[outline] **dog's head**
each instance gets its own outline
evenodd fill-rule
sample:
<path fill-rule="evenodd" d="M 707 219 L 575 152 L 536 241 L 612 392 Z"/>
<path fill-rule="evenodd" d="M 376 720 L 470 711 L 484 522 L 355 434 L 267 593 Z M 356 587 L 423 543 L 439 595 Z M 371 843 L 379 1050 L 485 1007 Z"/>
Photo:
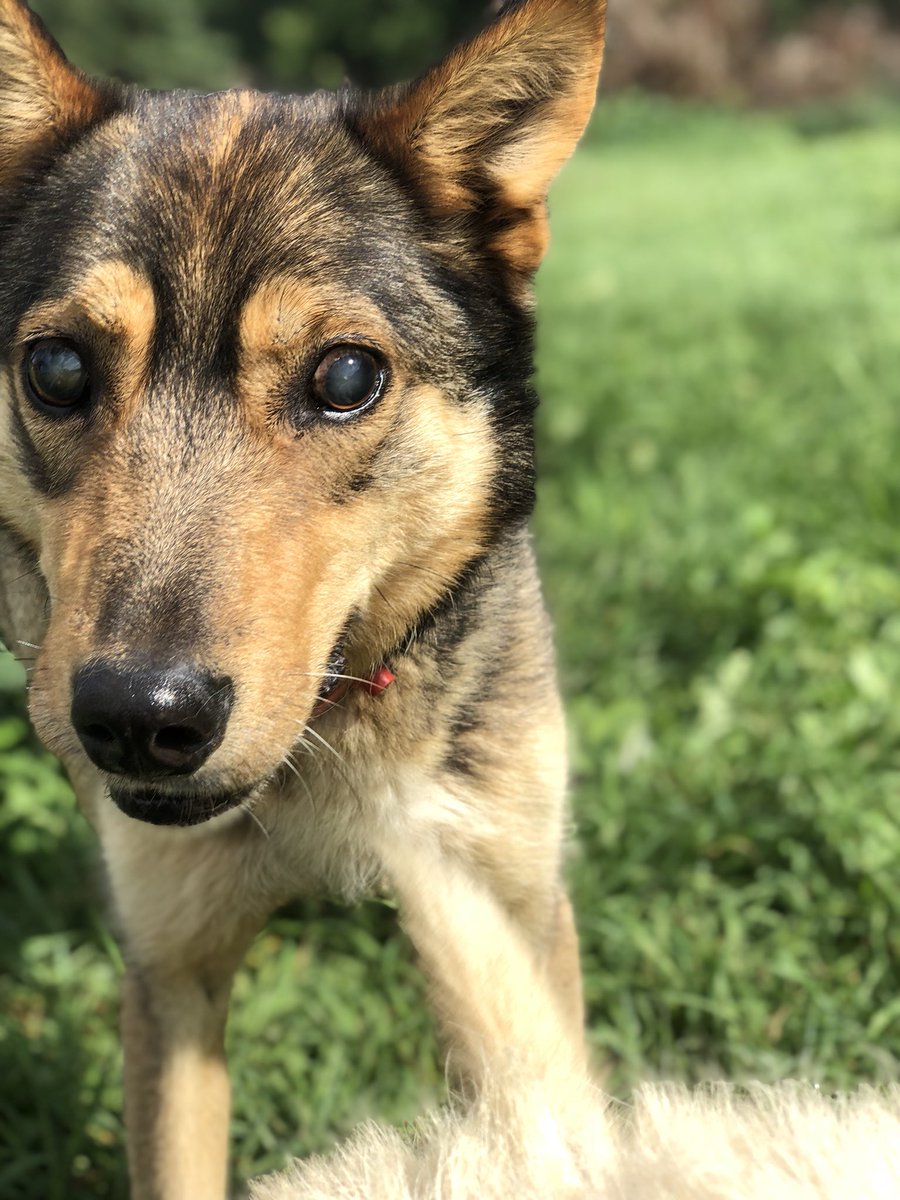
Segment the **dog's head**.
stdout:
<path fill-rule="evenodd" d="M 357 672 L 372 670 L 532 501 L 530 280 L 546 245 L 546 189 L 582 131 L 592 107 L 602 47 L 603 0 L 523 0 L 417 83 L 377 95 L 348 91 L 297 98 L 236 91 L 213 95 L 159 94 L 89 80 L 71 67 L 23 3 L 0 0 L 0 517 L 33 550 L 50 598 L 49 623 L 34 675 L 31 715 L 46 744 L 65 757 L 85 754 L 109 776 L 113 795 L 126 811 L 162 823 L 202 819 L 234 803 L 275 772 L 309 721 L 324 679 L 345 652 Z"/>

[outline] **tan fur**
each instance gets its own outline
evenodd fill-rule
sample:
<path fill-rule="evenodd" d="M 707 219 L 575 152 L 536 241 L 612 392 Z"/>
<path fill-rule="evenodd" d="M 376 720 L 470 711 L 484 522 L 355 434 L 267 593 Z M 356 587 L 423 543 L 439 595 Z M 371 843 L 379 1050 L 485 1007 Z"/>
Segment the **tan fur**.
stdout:
<path fill-rule="evenodd" d="M 477 384 L 482 334 L 434 267 L 462 255 L 477 266 L 492 255 L 486 309 L 528 309 L 524 286 L 546 243 L 544 193 L 587 121 L 602 50 L 602 0 L 526 0 L 415 87 L 359 104 L 356 132 L 371 138 L 371 156 L 336 117 L 310 124 L 322 137 L 279 143 L 270 101 L 246 91 L 179 101 L 189 134 L 174 134 L 146 97 L 98 124 L 106 94 L 72 69 L 18 0 L 0 0 L 0 172 L 41 171 L 49 153 L 85 136 L 64 164 L 69 170 L 82 150 L 111 173 L 108 220 L 84 223 L 49 296 L 20 313 L 0 398 L 0 622 L 13 647 L 38 646 L 29 706 L 37 732 L 64 763 L 84 811 L 97 830 L 127 965 L 123 1018 L 129 1163 L 134 1200 L 223 1200 L 229 1095 L 222 1042 L 231 980 L 247 946 L 275 907 L 296 895 L 328 891 L 350 900 L 385 883 L 385 846 L 440 845 L 423 893 L 460 894 L 457 876 L 480 881 L 495 907 L 493 957 L 510 936 L 546 985 L 559 1047 L 574 1071 L 583 1058 L 577 936 L 561 883 L 565 818 L 565 738 L 549 633 L 523 513 L 506 491 L 530 488 L 528 352 L 515 341 L 508 400 L 521 427 L 500 429 L 487 384 Z M 235 699 L 224 738 L 186 787 L 163 778 L 157 793 L 202 802 L 204 785 L 247 798 L 204 824 L 157 826 L 127 816 L 110 799 L 118 781 L 90 764 L 71 721 L 73 678 L 86 664 L 161 659 L 190 662 L 233 680 Z M 336 339 L 370 346 L 390 364 L 389 384 L 363 421 L 294 423 L 282 398 L 306 389 L 308 364 Z M 32 340 L 58 336 L 93 349 L 103 384 L 91 401 L 90 418 L 49 415 L 29 399 L 21 368 Z M 385 221 L 417 246 L 397 258 L 402 278 L 366 297 L 355 288 L 359 214 L 381 202 Z M 355 690 L 320 717 L 312 717 L 331 653 L 340 642 L 350 675 L 365 679 L 387 659 L 403 663 L 391 688 L 377 699 Z M 143 275 L 109 231 L 139 196 L 175 247 Z M 448 1026 L 458 987 L 493 988 L 484 941 L 457 919 L 451 945 L 458 981 L 435 1003 Z M 461 179 L 477 160 L 499 211 L 497 245 L 480 246 Z M 227 320 L 235 368 L 226 388 L 199 373 Z M 230 260 L 260 250 L 231 314 L 217 307 Z M 423 194 L 428 223 L 390 174 L 405 165 Z M 335 162 L 344 171 L 357 208 L 342 210 L 331 189 Z M 462 1077 L 490 1081 L 477 1056 L 455 1055 Z M 485 1007 L 486 1036 L 504 1059 L 505 1036 Z M 264 219 L 247 232 L 240 219 L 264 196 Z M 502 113 L 531 98 L 510 131 Z M 505 299 L 494 294 L 508 270 L 517 276 Z M 282 250 L 301 248 L 287 276 Z M 472 610 L 454 614 L 461 595 Z"/>
<path fill-rule="evenodd" d="M 862 1089 L 852 1096 L 832 1097 L 802 1083 L 734 1089 L 722 1083 L 693 1091 L 671 1084 L 643 1085 L 625 1106 L 598 1092 L 586 1075 L 580 1053 L 560 1020 L 545 981 L 492 897 L 443 860 L 433 847 L 421 846 L 403 859 L 387 847 L 385 855 L 403 905 L 407 927 L 421 955 L 453 1045 L 479 1089 L 471 1101 L 421 1119 L 410 1135 L 370 1123 L 327 1158 L 317 1157 L 253 1184 L 250 1200 L 854 1200 L 884 1200 L 900 1194 L 900 1088 Z M 457 937 L 466 937 L 475 954 L 458 955 Z M 428 879 L 438 876 L 442 888 L 428 889 Z"/>

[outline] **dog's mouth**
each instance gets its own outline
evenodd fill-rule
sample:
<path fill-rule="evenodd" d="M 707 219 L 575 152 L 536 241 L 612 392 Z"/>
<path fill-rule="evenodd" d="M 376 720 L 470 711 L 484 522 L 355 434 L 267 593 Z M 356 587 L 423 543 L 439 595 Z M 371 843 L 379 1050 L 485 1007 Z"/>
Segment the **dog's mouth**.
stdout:
<path fill-rule="evenodd" d="M 154 786 L 131 785 L 118 781 L 110 783 L 110 797 L 125 815 L 154 825 L 184 827 L 201 824 L 240 805 L 252 796 L 259 785 L 251 785 L 229 791 L 189 790 L 170 791 Z"/>

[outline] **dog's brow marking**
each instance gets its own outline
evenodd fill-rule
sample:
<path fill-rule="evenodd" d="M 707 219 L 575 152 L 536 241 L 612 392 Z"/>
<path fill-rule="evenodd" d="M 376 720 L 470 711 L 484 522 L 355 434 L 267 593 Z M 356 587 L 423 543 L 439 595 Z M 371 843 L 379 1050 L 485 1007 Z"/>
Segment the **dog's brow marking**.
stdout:
<path fill-rule="evenodd" d="M 68 296 L 60 301 L 40 304 L 30 310 L 19 324 L 18 337 L 20 342 L 51 334 L 82 336 L 86 322 L 103 335 L 120 340 L 122 351 L 117 360 L 111 380 L 123 401 L 127 402 L 140 389 L 146 376 L 157 313 L 154 291 L 148 279 L 125 262 L 117 259 L 106 259 L 96 264 L 80 278 Z"/>
<path fill-rule="evenodd" d="M 88 313 L 97 324 L 113 333 L 120 333 L 128 339 L 133 349 L 143 356 L 148 350 L 153 333 L 156 317 L 156 304 L 150 281 L 123 261 L 109 260 L 100 264 L 91 272 L 83 293 L 83 302 Z"/>
<path fill-rule="evenodd" d="M 243 306 L 240 323 L 240 340 L 242 348 L 247 354 L 290 346 L 302 341 L 333 336 L 358 330 L 382 342 L 390 339 L 390 328 L 378 307 L 365 294 L 348 292 L 342 288 L 332 288 L 289 276 L 276 276 L 264 282 L 248 299 Z"/>
<path fill-rule="evenodd" d="M 147 349 L 152 336 L 156 318 L 156 306 L 153 290 L 149 280 L 124 261 L 116 259 L 106 259 L 96 264 L 79 279 L 67 297 L 60 301 L 40 304 L 28 311 L 20 324 L 19 337 L 23 339 L 45 331 L 48 327 L 59 327 L 78 318 L 86 319 L 105 332 L 124 336 L 137 348 Z"/>

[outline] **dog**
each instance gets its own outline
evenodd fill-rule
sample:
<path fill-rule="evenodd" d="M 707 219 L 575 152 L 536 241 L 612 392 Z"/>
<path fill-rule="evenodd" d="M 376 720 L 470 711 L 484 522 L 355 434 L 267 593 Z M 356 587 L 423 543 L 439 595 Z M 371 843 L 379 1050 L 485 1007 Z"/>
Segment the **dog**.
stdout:
<path fill-rule="evenodd" d="M 134 1200 L 221 1200 L 226 1191 L 229 1094 L 223 1040 L 231 981 L 248 945 L 274 908 L 298 894 L 325 892 L 351 900 L 382 884 L 380 847 L 437 838 L 447 870 L 461 869 L 501 905 L 578 1044 L 582 1022 L 576 931 L 561 879 L 566 779 L 564 732 L 550 637 L 526 526 L 533 502 L 532 278 L 547 245 L 547 187 L 579 139 L 593 106 L 603 48 L 604 0 L 520 0 L 415 83 L 379 92 L 166 94 L 88 78 L 71 65 L 23 0 L 0 0 L 0 320 L 4 371 L 0 421 L 0 628 L 12 649 L 36 648 L 28 708 L 38 736 L 61 760 L 98 836 L 126 964 L 122 1016 L 129 1167 Z M 464 961 L 486 947 L 464 929 L 452 952 Z"/>
<path fill-rule="evenodd" d="M 794 1082 L 738 1088 L 716 1083 L 693 1091 L 677 1084 L 643 1084 L 625 1106 L 598 1091 L 585 1070 L 582 1049 L 539 976 L 530 947 L 491 893 L 461 867 L 442 863 L 438 845 L 383 849 L 409 932 L 419 950 L 449 1045 L 477 1092 L 421 1120 L 406 1135 L 370 1122 L 330 1156 L 311 1158 L 251 1185 L 251 1200 L 680 1200 L 881 1200 L 900 1195 L 900 1087 L 864 1088 L 849 1096 L 828 1096 L 812 1086 Z M 443 880 L 441 890 L 428 889 L 434 873 Z M 482 956 L 470 954 L 472 939 L 481 941 Z"/>

